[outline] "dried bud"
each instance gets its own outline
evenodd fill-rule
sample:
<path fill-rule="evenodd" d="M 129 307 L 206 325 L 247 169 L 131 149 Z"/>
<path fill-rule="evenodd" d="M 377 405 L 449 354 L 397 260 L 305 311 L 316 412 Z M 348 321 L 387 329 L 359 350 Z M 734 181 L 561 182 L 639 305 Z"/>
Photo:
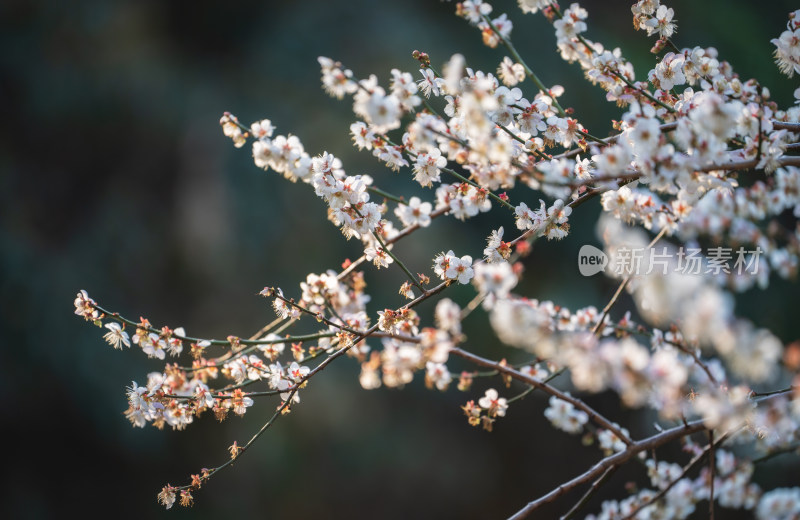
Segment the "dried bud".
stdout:
<path fill-rule="evenodd" d="M 181 493 L 180 505 L 184 507 L 189 507 L 193 505 L 193 498 L 189 490 L 182 490 Z"/>
<path fill-rule="evenodd" d="M 412 290 L 412 286 L 410 282 L 406 281 L 401 286 L 398 293 L 408 299 L 412 299 L 415 297 Z"/>
<path fill-rule="evenodd" d="M 191 354 L 194 359 L 199 359 L 202 355 L 203 351 L 205 347 L 202 346 L 196 343 L 192 343 L 190 349 Z"/>
<path fill-rule="evenodd" d="M 214 414 L 216 419 L 220 422 L 222 422 L 226 419 L 229 409 L 223 406 L 215 405 L 212 410 Z"/>
<path fill-rule="evenodd" d="M 237 352 L 243 348 L 243 345 L 241 345 L 241 339 L 236 336 L 230 335 L 227 337 L 227 341 L 231 344 L 232 351 Z"/>
<path fill-rule="evenodd" d="M 229 447 L 229 451 L 231 455 L 231 459 L 235 459 L 239 454 L 243 448 L 239 446 L 238 445 L 236 441 L 234 441 L 234 443 Z"/>
<path fill-rule="evenodd" d="M 667 44 L 667 40 L 666 40 L 662 38 L 656 41 L 656 42 L 650 50 L 650 52 L 654 54 L 658 54 L 663 51 L 663 50 Z"/>

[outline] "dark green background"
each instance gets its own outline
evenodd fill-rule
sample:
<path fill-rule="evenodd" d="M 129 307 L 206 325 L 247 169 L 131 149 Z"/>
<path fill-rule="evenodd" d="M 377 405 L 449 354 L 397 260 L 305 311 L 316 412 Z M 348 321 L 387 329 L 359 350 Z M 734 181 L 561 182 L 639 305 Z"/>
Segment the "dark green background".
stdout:
<path fill-rule="evenodd" d="M 356 363 L 344 359 L 312 382 L 292 416 L 279 421 L 255 448 L 196 495 L 197 505 L 190 511 L 162 512 L 154 497 L 164 483 L 182 484 L 191 472 L 222 462 L 233 439 L 243 443 L 271 412 L 274 404 L 259 402 L 246 417 L 219 424 L 206 416 L 183 432 L 132 429 L 123 415 L 125 386 L 162 366 L 133 349 L 120 354 L 103 343 L 100 332 L 72 315 L 74 293 L 84 288 L 101 304 L 133 318 L 144 315 L 157 325 L 183 326 L 194 336 L 248 335 L 274 316 L 257 293 L 264 285 L 278 285 L 295 296 L 306 273 L 324 271 L 360 254 L 356 241 L 347 242 L 325 218 L 325 207 L 305 184 L 292 185 L 253 166 L 248 149 L 235 150 L 219 129 L 218 118 L 227 109 L 247 123 L 268 116 L 282 133 L 297 133 L 312 156 L 326 150 L 342 158 L 349 173 L 371 173 L 380 185 L 410 195 L 409 171 L 393 174 L 350 145 L 351 102 L 329 99 L 319 87 L 318 54 L 341 60 L 362 78 L 374 72 L 387 87 L 392 67 L 419 74 L 410 55 L 414 48 L 429 52 L 437 67 L 458 51 L 476 68 L 493 72 L 505 53 L 484 48 L 478 32 L 453 15 L 454 4 L 420 0 L 400 2 L 265 2 L 89 1 L 12 1 L 0 5 L 0 330 L 0 413 L 4 442 L 0 514 L 4 518 L 54 518 L 69 514 L 121 517 L 379 517 L 504 517 L 594 461 L 597 452 L 550 428 L 540 414 L 546 401 L 538 395 L 514 405 L 492 434 L 469 427 L 457 407 L 499 381 L 480 382 L 470 394 L 429 392 L 417 381 L 404 390 L 361 391 Z M 782 32 L 792 2 L 681 1 L 667 4 L 676 9 L 678 46 L 715 45 L 744 78 L 758 77 L 786 107 L 798 82 L 778 76 L 769 40 Z M 575 307 L 592 304 L 601 308 L 615 288 L 607 280 L 580 278 L 574 264 L 580 244 L 597 242 L 592 229 L 599 205 L 593 202 L 575 213 L 570 241 L 541 244 L 526 262 L 525 294 Z M 591 132 L 604 136 L 621 112 L 557 57 L 552 27 L 540 16 L 523 16 L 512 1 L 496 2 L 494 15 L 507 11 L 516 24 L 512 38 L 545 83 L 566 86 L 562 104 L 573 107 Z M 460 226 L 443 219 L 396 251 L 420 272 L 442 248 L 478 256 L 491 227 L 512 225 L 509 216 L 496 212 Z M 642 79 L 655 62 L 648 52 L 653 40 L 632 30 L 629 2 L 585 1 L 590 13 L 588 36 L 611 47 L 621 45 Z M 779 282 L 768 292 L 750 292 L 738 308 L 758 324 L 772 328 L 787 342 L 796 338 L 797 286 Z M 478 316 L 470 328 L 468 347 L 495 358 L 520 356 L 485 334 L 486 318 Z M 399 304 L 395 291 L 403 277 L 367 270 L 376 301 L 370 311 Z M 589 401 L 638 433 L 648 432 L 653 418 L 632 423 L 613 397 L 600 395 Z M 760 473 L 769 487 L 782 484 L 791 467 L 779 463 Z M 642 479 L 640 467 L 616 476 L 607 490 L 618 498 L 626 479 Z M 449 295 L 465 303 L 472 295 L 465 288 Z M 567 501 L 545 514 L 563 514 Z"/>

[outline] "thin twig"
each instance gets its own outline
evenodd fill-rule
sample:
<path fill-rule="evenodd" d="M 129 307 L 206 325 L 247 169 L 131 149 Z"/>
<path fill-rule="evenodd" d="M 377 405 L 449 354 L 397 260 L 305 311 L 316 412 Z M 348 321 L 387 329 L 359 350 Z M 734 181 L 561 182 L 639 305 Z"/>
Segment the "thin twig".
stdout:
<path fill-rule="evenodd" d="M 587 414 L 590 420 L 610 431 L 618 438 L 627 445 L 632 445 L 633 441 L 618 427 L 584 402 L 544 382 L 529 375 L 520 372 L 506 365 L 484 358 L 455 346 L 450 353 L 465 359 L 478 365 L 494 369 L 524 383 L 535 387 L 552 396 L 570 403 Z"/>
<path fill-rule="evenodd" d="M 583 496 L 566 514 L 561 517 L 561 520 L 569 520 L 583 508 L 594 495 L 609 479 L 617 470 L 620 466 L 615 465 L 608 468 L 602 476 L 595 481 Z"/>
<path fill-rule="evenodd" d="M 529 503 L 509 518 L 509 520 L 519 520 L 525 518 L 541 506 L 557 499 L 582 484 L 598 477 L 611 467 L 621 465 L 640 452 L 652 449 L 697 432 L 705 428 L 702 420 L 698 420 L 666 430 L 643 440 L 632 443 L 624 450 L 601 460 L 588 470 L 554 489 L 541 497 Z"/>
<path fill-rule="evenodd" d="M 726 441 L 733 433 L 737 432 L 740 428 L 738 428 L 727 432 L 721 436 L 714 442 L 710 443 L 703 451 L 695 456 L 683 469 L 680 475 L 669 483 L 666 487 L 662 489 L 655 495 L 638 505 L 626 516 L 621 520 L 631 520 L 636 516 L 638 512 L 656 503 L 665 496 L 667 492 L 671 489 L 682 479 L 710 453 L 714 449 Z"/>
<path fill-rule="evenodd" d="M 630 273 L 620 284 L 608 304 L 604 307 L 599 320 L 593 329 L 593 333 L 598 336 L 601 335 L 605 320 L 609 314 L 610 310 L 616 302 L 622 291 L 623 291 L 634 275 L 634 273 Z M 664 227 L 653 239 L 644 250 L 652 248 L 664 235 L 667 231 L 667 227 Z"/>
<path fill-rule="evenodd" d="M 715 454 L 714 433 L 713 429 L 708 430 L 709 444 L 709 469 L 710 473 L 709 482 L 709 520 L 714 520 L 714 486 L 715 464 Z"/>

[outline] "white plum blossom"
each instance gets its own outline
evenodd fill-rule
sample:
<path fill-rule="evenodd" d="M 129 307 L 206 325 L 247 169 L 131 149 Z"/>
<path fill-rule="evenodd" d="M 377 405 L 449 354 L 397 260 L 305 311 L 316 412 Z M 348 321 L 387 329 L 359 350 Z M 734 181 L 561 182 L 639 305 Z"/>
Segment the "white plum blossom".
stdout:
<path fill-rule="evenodd" d="M 444 80 L 435 76 L 435 74 L 430 68 L 420 69 L 423 79 L 418 81 L 419 89 L 422 91 L 426 98 L 428 98 L 432 95 L 436 97 L 440 96 L 442 93 L 442 88 L 444 84 Z"/>
<path fill-rule="evenodd" d="M 441 155 L 440 149 L 434 149 L 426 153 L 419 153 L 415 159 L 414 172 L 414 179 L 424 187 L 429 187 L 435 182 L 440 182 L 440 178 L 441 168 L 445 167 L 447 163 L 447 159 Z"/>
<path fill-rule="evenodd" d="M 461 335 L 461 310 L 458 304 L 447 298 L 444 298 L 437 303 L 435 311 L 435 318 L 437 326 L 441 329 L 447 331 L 456 336 Z"/>
<path fill-rule="evenodd" d="M 517 0 L 520 8 L 523 13 L 536 13 L 540 9 L 542 9 L 549 5 L 551 0 Z"/>
<path fill-rule="evenodd" d="M 661 4 L 657 10 L 654 16 L 645 22 L 645 28 L 649 36 L 657 32 L 663 38 L 670 38 L 675 31 L 675 24 L 673 20 L 674 13 L 673 9 Z"/>
<path fill-rule="evenodd" d="M 391 91 L 394 96 L 399 100 L 402 108 L 407 111 L 411 111 L 422 103 L 422 100 L 416 95 L 418 91 L 411 74 L 407 72 L 402 72 L 397 69 L 392 69 L 391 74 L 392 74 Z"/>
<path fill-rule="evenodd" d="M 410 197 L 408 204 L 399 204 L 395 210 L 395 214 L 406 227 L 416 225 L 423 227 L 428 227 L 431 222 L 430 214 L 432 210 L 432 204 L 429 202 L 422 202 L 419 197 Z"/>
<path fill-rule="evenodd" d="M 791 520 L 797 518 L 800 513 L 800 488 L 778 488 L 763 494 L 756 508 L 756 517 L 760 520 Z"/>
<path fill-rule="evenodd" d="M 452 380 L 452 376 L 445 365 L 441 363 L 437 363 L 430 361 L 426 362 L 426 380 L 437 387 L 436 388 L 442 391 L 446 390 Z"/>
<path fill-rule="evenodd" d="M 791 78 L 796 72 L 800 72 L 800 23 L 800 12 L 794 11 L 790 16 L 790 21 L 787 25 L 787 30 L 782 33 L 779 38 L 770 40 L 776 48 L 774 54 L 776 62 L 780 71 Z"/>
<path fill-rule="evenodd" d="M 496 390 L 492 388 L 486 390 L 485 395 L 478 402 L 479 406 L 486 410 L 488 415 L 492 417 L 498 416 L 503 418 L 508 408 L 508 404 L 506 398 L 501 398 Z"/>
<path fill-rule="evenodd" d="M 525 73 L 524 68 L 521 64 L 513 62 L 510 58 L 506 56 L 497 69 L 497 73 L 505 85 L 512 87 L 516 85 L 525 79 Z"/>
<path fill-rule="evenodd" d="M 482 16 L 490 14 L 492 10 L 492 7 L 489 3 L 482 0 L 467 0 L 461 3 L 462 14 L 471 24 L 477 24 L 481 21 Z"/>
<path fill-rule="evenodd" d="M 502 262 L 506 261 L 510 257 L 511 251 L 511 246 L 502 240 L 504 229 L 502 226 L 498 229 L 493 231 L 492 232 L 487 241 L 487 246 L 484 250 L 484 256 L 487 262 L 491 263 Z"/>
<path fill-rule="evenodd" d="M 376 132 L 385 132 L 399 127 L 400 123 L 401 109 L 400 102 L 396 96 L 392 95 L 385 95 L 382 89 L 376 88 L 374 92 L 370 95 L 363 108 L 363 112 L 356 112 L 362 114 L 372 125 Z"/>
<path fill-rule="evenodd" d="M 105 323 L 105 328 L 110 330 L 104 335 L 104 339 L 112 346 L 116 349 L 122 349 L 122 345 L 130 348 L 130 339 L 128 333 L 124 331 L 118 323 L 115 322 Z"/>
<path fill-rule="evenodd" d="M 501 262 L 497 263 L 482 263 L 476 264 L 474 268 L 475 275 L 473 282 L 481 294 L 490 294 L 494 297 L 499 298 L 505 298 L 518 282 L 517 276 L 515 275 L 511 266 L 508 262 Z"/>
<path fill-rule="evenodd" d="M 365 249 L 364 253 L 366 260 L 372 262 L 377 268 L 386 267 L 394 261 L 385 248 L 381 246 L 370 246 Z"/>
<path fill-rule="evenodd" d="M 672 53 L 668 53 L 656 66 L 653 77 L 658 80 L 659 87 L 664 90 L 670 90 L 676 86 L 682 85 L 686 83 L 686 79 L 683 73 L 684 58 L 683 55 L 676 55 Z"/>
<path fill-rule="evenodd" d="M 467 284 L 474 276 L 474 271 L 472 265 L 472 256 L 466 255 L 459 258 L 453 256 L 449 261 L 448 266 L 443 275 L 448 279 L 456 280 L 461 284 Z"/>
<path fill-rule="evenodd" d="M 581 432 L 584 424 L 588 421 L 588 416 L 584 411 L 576 409 L 572 403 L 565 401 L 552 395 L 549 401 L 549 407 L 545 410 L 544 414 L 556 428 L 571 434 L 576 434 Z"/>

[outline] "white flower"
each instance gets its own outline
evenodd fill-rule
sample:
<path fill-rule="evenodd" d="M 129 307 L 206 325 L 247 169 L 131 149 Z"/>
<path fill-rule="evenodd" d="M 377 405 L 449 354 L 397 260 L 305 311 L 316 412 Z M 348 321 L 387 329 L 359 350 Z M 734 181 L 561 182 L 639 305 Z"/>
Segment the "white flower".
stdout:
<path fill-rule="evenodd" d="M 428 381 L 442 391 L 446 390 L 452 380 L 452 376 L 445 365 L 441 363 L 436 363 L 429 360 L 426 364 L 426 380 Z"/>
<path fill-rule="evenodd" d="M 263 340 L 272 341 L 272 343 L 264 344 L 260 344 L 257 348 L 263 352 L 265 356 L 269 357 L 270 360 L 274 361 L 278 356 L 284 352 L 285 346 L 284 342 L 276 342 L 280 337 L 273 333 L 269 333 L 261 339 Z"/>
<path fill-rule="evenodd" d="M 645 23 L 645 28 L 649 36 L 657 32 L 663 38 L 670 38 L 675 31 L 675 25 L 672 21 L 674 14 L 673 8 L 669 8 L 664 5 L 660 5 L 657 10 L 654 17 L 649 19 Z"/>
<path fill-rule="evenodd" d="M 164 361 L 165 357 L 165 344 L 159 336 L 153 333 L 148 334 L 148 335 L 140 337 L 139 344 L 145 354 L 152 358 L 154 357 Z"/>
<path fill-rule="evenodd" d="M 553 396 L 549 399 L 549 407 L 545 410 L 544 414 L 551 422 L 553 426 L 566 432 L 574 434 L 578 433 L 582 430 L 583 426 L 588 420 L 588 416 L 585 412 L 575 409 L 573 404 Z"/>
<path fill-rule="evenodd" d="M 441 253 L 437 255 L 434 259 L 434 264 L 433 268 L 436 275 L 443 279 L 446 277 L 445 273 L 450 267 L 451 262 L 455 259 L 454 251 L 450 250 L 446 253 Z"/>
<path fill-rule="evenodd" d="M 276 297 L 273 303 L 273 307 L 276 313 L 279 317 L 283 319 L 292 318 L 298 318 L 300 314 L 300 311 L 294 307 L 290 305 L 283 300 Z"/>
<path fill-rule="evenodd" d="M 500 416 L 500 417 L 504 416 L 508 407 L 507 399 L 503 398 L 500 398 L 498 392 L 492 388 L 485 391 L 485 396 L 478 401 L 479 406 L 487 410 L 487 414 L 491 417 Z"/>
<path fill-rule="evenodd" d="M 774 54 L 777 64 L 781 72 L 791 78 L 795 72 L 800 72 L 800 27 L 793 30 L 788 30 L 783 32 L 778 39 L 772 39 L 771 43 L 776 46 Z"/>
<path fill-rule="evenodd" d="M 296 383 L 300 383 L 309 373 L 311 369 L 307 366 L 301 366 L 296 362 L 292 362 L 286 370 L 287 376 Z"/>
<path fill-rule="evenodd" d="M 161 505 L 165 506 L 166 509 L 170 509 L 174 504 L 176 500 L 176 488 L 167 484 L 160 492 L 157 497 L 158 501 Z"/>
<path fill-rule="evenodd" d="M 441 168 L 445 167 L 447 163 L 447 159 L 441 156 L 441 151 L 436 148 L 427 153 L 419 153 L 415 159 L 414 172 L 414 178 L 421 186 L 426 187 L 431 186 L 433 182 L 440 182 L 440 176 Z"/>
<path fill-rule="evenodd" d="M 428 227 L 431 222 L 430 214 L 432 210 L 432 204 L 429 202 L 421 202 L 420 198 L 415 196 L 410 199 L 407 205 L 400 203 L 394 212 L 396 216 L 400 219 L 404 226 L 408 226 L 417 225 L 421 227 Z"/>
<path fill-rule="evenodd" d="M 212 393 L 207 385 L 202 382 L 198 381 L 195 387 L 194 396 L 195 396 L 198 407 L 212 408 L 215 403 L 215 399 Z"/>
<path fill-rule="evenodd" d="M 420 69 L 423 79 L 418 81 L 419 88 L 421 89 L 426 98 L 429 98 L 431 94 L 438 97 L 442 93 L 441 89 L 444 84 L 444 80 L 436 77 L 433 71 L 429 68 Z"/>
<path fill-rule="evenodd" d="M 518 4 L 523 13 L 536 13 L 540 9 L 542 9 L 546 7 L 550 4 L 550 0 L 518 0 Z"/>
<path fill-rule="evenodd" d="M 365 257 L 367 261 L 371 261 L 377 268 L 386 267 L 393 262 L 393 259 L 382 246 L 378 246 L 372 247 L 371 245 L 364 250 Z"/>
<path fill-rule="evenodd" d="M 510 248 L 506 243 L 505 248 L 502 239 L 504 232 L 502 225 L 499 229 L 492 231 L 487 241 L 487 246 L 484 250 L 484 256 L 487 262 L 492 263 L 499 262 L 503 262 L 510 253 Z"/>
<path fill-rule="evenodd" d="M 96 310 L 95 306 L 96 304 L 94 300 L 90 298 L 85 290 L 81 290 L 74 301 L 75 310 L 75 314 L 83 317 L 87 319 L 96 319 L 99 315 L 99 311 Z"/>
<path fill-rule="evenodd" d="M 437 303 L 435 311 L 435 318 L 437 326 L 441 329 L 449 332 L 456 336 L 461 335 L 461 310 L 458 304 L 447 298 L 444 298 Z"/>
<path fill-rule="evenodd" d="M 166 341 L 166 349 L 170 354 L 172 356 L 177 356 L 182 352 L 183 348 L 183 341 L 178 337 L 185 337 L 185 331 L 183 327 L 178 327 L 172 331 L 173 335 L 170 336 Z"/>
<path fill-rule="evenodd" d="M 226 408 L 232 409 L 234 413 L 240 416 L 246 414 L 246 409 L 254 404 L 254 402 L 252 398 L 245 396 L 244 392 L 240 389 L 235 389 L 230 398 L 225 400 L 224 404 Z"/>
<path fill-rule="evenodd" d="M 107 323 L 104 327 L 110 330 L 104 336 L 105 340 L 116 349 L 122 349 L 123 343 L 126 347 L 130 347 L 130 341 L 128 333 L 123 330 L 119 324 L 115 322 Z"/>
<path fill-rule="evenodd" d="M 294 391 L 293 396 L 292 391 L 294 388 L 294 384 L 286 379 L 280 379 L 276 386 L 277 390 L 281 391 L 280 398 L 285 402 L 291 394 L 292 396 L 292 403 L 299 403 L 300 401 L 299 391 Z"/>
<path fill-rule="evenodd" d="M 534 228 L 537 218 L 535 213 L 522 201 L 516 208 L 515 206 L 516 224 L 517 228 L 523 231 Z"/>
<path fill-rule="evenodd" d="M 388 167 L 395 171 L 404 166 L 408 166 L 408 163 L 403 156 L 399 147 L 391 146 L 388 145 L 377 148 L 373 151 L 373 155 L 374 155 L 386 163 Z"/>
<path fill-rule="evenodd" d="M 513 28 L 513 24 L 511 20 L 508 19 L 507 14 L 503 13 L 498 17 L 492 20 L 492 23 L 495 27 L 500 37 L 508 39 L 510 35 Z M 495 35 L 490 36 L 490 40 L 496 37 Z M 494 45 L 489 45 L 490 47 L 494 47 Z M 486 33 L 483 37 L 486 38 Z M 486 40 L 483 41 L 486 43 Z"/>
<path fill-rule="evenodd" d="M 795 487 L 793 488 L 777 488 L 765 493 L 761 498 L 756 509 L 756 517 L 760 520 L 791 520 L 797 518 L 800 513 L 800 488 Z"/>
<path fill-rule="evenodd" d="M 498 67 L 497 72 L 498 75 L 505 85 L 512 87 L 525 79 L 525 73 L 524 68 L 521 64 L 513 62 L 510 58 L 506 56 Z"/>
<path fill-rule="evenodd" d="M 362 121 L 351 124 L 350 129 L 355 146 L 360 150 L 365 149 L 370 151 L 373 147 L 373 143 L 376 137 L 373 131 Z"/>
<path fill-rule="evenodd" d="M 498 298 L 503 298 L 507 297 L 510 291 L 518 282 L 517 277 L 513 272 L 511 265 L 507 262 L 500 262 L 491 264 L 485 263 L 477 264 L 474 269 L 475 273 L 474 284 L 482 294 L 491 294 Z"/>
<path fill-rule="evenodd" d="M 246 142 L 246 138 L 242 132 L 238 124 L 238 119 L 233 115 L 227 112 L 226 111 L 220 120 L 220 124 L 222 127 L 224 135 L 232 139 L 236 148 L 241 148 Z"/>
<path fill-rule="evenodd" d="M 318 57 L 318 61 L 321 67 L 323 88 L 330 95 L 341 100 L 345 94 L 354 94 L 358 89 L 358 85 L 352 78 L 352 71 L 342 68 L 341 64 L 326 57 Z"/>
<path fill-rule="evenodd" d="M 607 454 L 609 454 L 624 451 L 627 445 L 612 432 L 606 429 L 602 429 L 597 432 L 597 437 L 600 448 Z M 628 430 L 622 427 L 621 430 L 626 436 L 630 436 Z M 620 425 L 614 425 L 618 427 Z"/>
<path fill-rule="evenodd" d="M 491 13 L 492 7 L 490 4 L 481 0 L 467 0 L 461 3 L 462 16 L 468 20 L 473 24 L 478 24 L 481 20 L 483 15 L 487 15 Z"/>
<path fill-rule="evenodd" d="M 400 102 L 403 109 L 410 111 L 423 102 L 417 95 L 417 86 L 414 82 L 411 74 L 407 72 L 402 72 L 397 69 L 391 69 L 392 78 L 391 89 L 392 93 Z"/>
<path fill-rule="evenodd" d="M 556 142 L 561 142 L 564 138 L 569 125 L 567 119 L 554 116 L 549 116 L 546 121 L 546 128 L 543 135 L 547 139 Z"/>
<path fill-rule="evenodd" d="M 467 284 L 473 278 L 474 274 L 472 266 L 472 256 L 466 255 L 459 258 L 453 257 L 450 261 L 448 269 L 445 272 L 445 276 L 450 279 L 455 279 L 462 284 Z"/>
<path fill-rule="evenodd" d="M 683 72 L 684 58 L 683 54 L 677 55 L 673 53 L 668 53 L 661 62 L 657 64 L 653 75 L 658 79 L 658 83 L 661 89 L 667 91 L 671 90 L 674 86 L 686 84 L 686 78 Z"/>
<path fill-rule="evenodd" d="M 272 136 L 274 131 L 274 127 L 269 119 L 265 119 L 258 122 L 252 123 L 251 128 L 251 132 L 253 136 L 257 139 L 268 138 Z"/>
<path fill-rule="evenodd" d="M 369 98 L 364 107 L 364 115 L 372 124 L 375 130 L 379 132 L 385 132 L 399 127 L 401 111 L 399 100 L 393 95 L 384 95 L 382 89 L 376 89 Z"/>

